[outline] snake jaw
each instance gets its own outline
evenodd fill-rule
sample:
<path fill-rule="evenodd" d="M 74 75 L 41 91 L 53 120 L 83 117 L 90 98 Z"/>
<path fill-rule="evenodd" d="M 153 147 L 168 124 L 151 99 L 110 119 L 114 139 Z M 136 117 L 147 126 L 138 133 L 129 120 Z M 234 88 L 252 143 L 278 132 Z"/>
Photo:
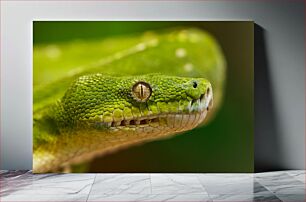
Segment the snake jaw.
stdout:
<path fill-rule="evenodd" d="M 192 129 L 197 126 L 203 122 L 205 118 L 207 113 L 213 104 L 213 92 L 211 87 L 208 87 L 205 93 L 201 94 L 199 98 L 190 100 L 187 106 L 184 111 L 179 111 L 179 110 L 175 113 L 170 113 L 160 112 L 159 114 L 143 116 L 141 117 L 129 119 L 124 119 L 124 118 L 119 121 L 115 121 L 104 123 L 98 123 L 101 124 L 105 124 L 112 132 L 116 132 L 120 131 L 137 133 L 138 132 L 149 132 L 154 133 L 155 129 L 159 131 L 158 133 L 162 134 L 163 132 L 156 128 L 163 128 L 165 134 L 180 132 Z"/>

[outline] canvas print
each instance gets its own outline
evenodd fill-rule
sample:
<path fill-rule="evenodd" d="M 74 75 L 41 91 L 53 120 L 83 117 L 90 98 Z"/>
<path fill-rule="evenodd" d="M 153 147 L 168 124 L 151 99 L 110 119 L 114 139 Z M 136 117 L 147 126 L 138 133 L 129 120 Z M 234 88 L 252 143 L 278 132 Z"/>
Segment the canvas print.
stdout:
<path fill-rule="evenodd" d="M 121 21 L 97 21 L 93 22 L 79 21 L 34 21 L 33 26 L 33 173 L 61 172 L 253 172 L 253 22 L 227 22 Z"/>

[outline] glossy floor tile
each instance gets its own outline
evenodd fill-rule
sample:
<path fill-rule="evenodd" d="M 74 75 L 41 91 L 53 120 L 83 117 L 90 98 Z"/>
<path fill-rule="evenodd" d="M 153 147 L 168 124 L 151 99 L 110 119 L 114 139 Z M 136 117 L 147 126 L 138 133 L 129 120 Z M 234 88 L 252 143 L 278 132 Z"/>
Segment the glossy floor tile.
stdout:
<path fill-rule="evenodd" d="M 129 201 L 139 201 L 155 202 L 163 201 L 184 202 L 188 201 L 197 202 L 212 202 L 212 199 L 209 198 L 207 194 L 205 194 L 177 195 L 171 194 L 173 195 L 167 194 L 154 194 L 142 195 L 131 194 L 127 195 L 90 195 L 88 199 L 88 201 L 96 202 L 100 202 L 108 201 L 106 202 L 115 201 L 113 202 L 122 201 L 124 202 Z"/>
<path fill-rule="evenodd" d="M 23 174 L 15 176 L 9 177 L 5 176 L 1 178 L 1 188 L 0 192 L 1 196 L 4 195 L 71 195 L 75 194 L 84 195 L 88 195 L 91 188 L 94 182 L 95 174 L 32 174 L 28 172 Z"/>
<path fill-rule="evenodd" d="M 296 170 L 294 171 L 288 171 L 287 174 L 293 177 L 293 178 L 302 182 L 305 184 L 305 171 L 302 171 Z"/>
<path fill-rule="evenodd" d="M 71 195 L 67 194 L 63 195 L 53 195 L 55 194 L 49 195 L 43 195 L 29 194 L 23 195 L 25 194 L 15 194 L 13 195 L 9 195 L 2 198 L 1 199 L 2 202 L 4 201 L 11 202 L 18 202 L 16 201 L 25 202 L 31 201 L 36 202 L 42 202 L 46 201 L 55 202 L 79 202 L 86 202 L 88 197 L 88 195 Z"/>
<path fill-rule="evenodd" d="M 90 194 L 93 195 L 116 195 L 133 194 L 137 194 L 141 195 L 146 194 L 151 194 L 150 174 L 127 174 L 129 175 L 123 174 L 102 174 L 104 175 L 97 174 L 93 186 L 92 186 Z"/>
<path fill-rule="evenodd" d="M 270 191 L 277 195 L 282 195 L 291 194 L 296 195 L 305 193 L 305 183 L 295 178 L 288 174 L 288 172 L 275 172 L 277 173 L 272 173 L 269 175 L 265 174 L 267 173 L 258 174 L 256 175 L 255 180 L 259 182 L 260 184 L 264 186 Z M 305 178 L 305 174 L 301 175 Z"/>
<path fill-rule="evenodd" d="M 197 175 L 191 174 L 151 174 L 152 194 L 157 194 L 161 195 L 167 194 L 174 195 L 189 194 L 187 195 L 198 194 L 207 195 L 207 193 L 203 186 L 201 185 L 199 180 L 197 177 Z"/>
<path fill-rule="evenodd" d="M 253 175 L 251 174 L 234 174 L 236 175 L 230 174 L 200 174 L 202 175 L 198 175 L 198 177 L 201 183 L 205 188 L 209 194 L 214 195 L 232 194 L 233 195 L 252 195 L 253 193 Z"/>
<path fill-rule="evenodd" d="M 199 201 L 203 202 L 224 201 L 245 201 L 305 202 L 305 170 L 282 171 L 250 174 L 148 174 L 66 174 L 33 174 L 29 171 L 1 171 L 0 173 L 0 201 L 18 201 L 22 202 L 29 201 L 58 201 L 62 202 L 79 201 L 107 202 L 126 201 Z"/>

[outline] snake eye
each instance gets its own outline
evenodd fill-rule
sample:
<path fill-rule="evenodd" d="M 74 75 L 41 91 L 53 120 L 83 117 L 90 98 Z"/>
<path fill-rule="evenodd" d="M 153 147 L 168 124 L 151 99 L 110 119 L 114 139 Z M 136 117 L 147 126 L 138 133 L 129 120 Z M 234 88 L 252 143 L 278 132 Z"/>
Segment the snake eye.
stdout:
<path fill-rule="evenodd" d="M 132 94 L 135 100 L 139 102 L 146 102 L 150 97 L 152 93 L 152 90 L 149 84 L 145 82 L 140 81 L 133 85 L 132 90 Z"/>

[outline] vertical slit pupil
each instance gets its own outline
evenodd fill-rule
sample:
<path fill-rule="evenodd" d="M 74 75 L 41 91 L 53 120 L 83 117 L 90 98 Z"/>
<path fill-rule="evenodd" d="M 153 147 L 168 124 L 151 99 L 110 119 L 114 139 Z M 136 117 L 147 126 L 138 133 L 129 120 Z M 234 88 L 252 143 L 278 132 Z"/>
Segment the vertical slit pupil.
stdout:
<path fill-rule="evenodd" d="M 196 88 L 197 88 L 197 84 L 198 85 L 196 81 L 193 82 L 193 87 Z"/>
<path fill-rule="evenodd" d="M 143 86 L 141 83 L 140 88 L 140 97 L 143 98 L 144 97 L 144 93 Z"/>

